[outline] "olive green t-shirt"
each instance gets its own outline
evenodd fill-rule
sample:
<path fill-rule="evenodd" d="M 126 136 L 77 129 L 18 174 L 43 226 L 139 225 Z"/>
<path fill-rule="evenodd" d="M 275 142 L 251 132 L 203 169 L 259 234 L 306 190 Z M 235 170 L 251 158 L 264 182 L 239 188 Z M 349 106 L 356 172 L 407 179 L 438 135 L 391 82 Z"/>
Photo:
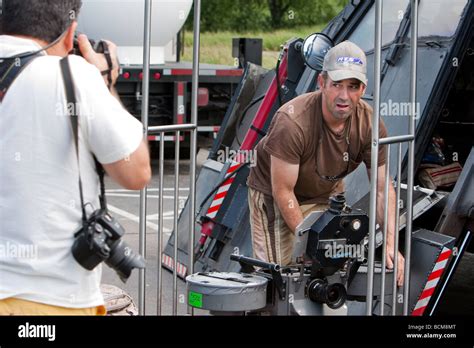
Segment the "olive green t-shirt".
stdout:
<path fill-rule="evenodd" d="M 276 114 L 269 128 L 268 133 L 256 146 L 256 166 L 252 168 L 247 182 L 248 186 L 265 194 L 272 195 L 270 168 L 271 155 L 291 164 L 299 164 L 299 172 L 294 191 L 299 204 L 320 203 L 326 203 L 331 195 L 345 191 L 342 177 L 357 169 L 362 160 L 369 169 L 371 165 L 372 117 L 373 111 L 369 104 L 361 99 L 356 107 L 355 113 L 346 121 L 344 130 L 339 136 L 327 127 L 322 115 L 322 93 L 318 91 L 299 96 L 281 107 Z M 380 145 L 378 166 L 385 165 L 385 147 Z M 379 130 L 380 137 L 386 137 L 387 133 L 385 126 L 381 120 Z M 333 181 L 327 179 L 332 177 L 341 179 Z"/>

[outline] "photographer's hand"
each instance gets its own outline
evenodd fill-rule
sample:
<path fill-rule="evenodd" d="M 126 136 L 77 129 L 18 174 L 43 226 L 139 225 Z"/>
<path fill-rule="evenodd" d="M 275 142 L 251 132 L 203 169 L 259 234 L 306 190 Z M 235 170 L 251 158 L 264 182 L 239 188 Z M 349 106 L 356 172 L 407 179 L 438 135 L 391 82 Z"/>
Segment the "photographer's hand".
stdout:
<path fill-rule="evenodd" d="M 107 61 L 104 54 L 100 54 L 95 52 L 88 39 L 86 35 L 82 34 L 78 36 L 79 47 L 82 54 L 84 58 L 91 64 L 97 67 L 101 72 L 109 69 Z M 119 74 L 119 65 L 117 57 L 117 47 L 113 42 L 103 40 L 108 43 L 111 58 L 113 66 L 112 69 L 112 84 L 110 87 L 108 84 L 108 79 L 107 75 L 104 76 L 104 80 L 107 86 L 112 90 L 118 78 Z"/>

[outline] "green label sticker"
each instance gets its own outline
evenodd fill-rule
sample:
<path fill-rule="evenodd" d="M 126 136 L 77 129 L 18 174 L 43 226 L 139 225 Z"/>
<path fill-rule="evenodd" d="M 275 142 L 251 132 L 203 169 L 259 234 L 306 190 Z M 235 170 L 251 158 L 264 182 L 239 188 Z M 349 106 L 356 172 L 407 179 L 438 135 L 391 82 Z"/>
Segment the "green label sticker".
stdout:
<path fill-rule="evenodd" d="M 189 305 L 198 308 L 202 308 L 202 294 L 190 291 L 188 295 L 188 301 Z"/>

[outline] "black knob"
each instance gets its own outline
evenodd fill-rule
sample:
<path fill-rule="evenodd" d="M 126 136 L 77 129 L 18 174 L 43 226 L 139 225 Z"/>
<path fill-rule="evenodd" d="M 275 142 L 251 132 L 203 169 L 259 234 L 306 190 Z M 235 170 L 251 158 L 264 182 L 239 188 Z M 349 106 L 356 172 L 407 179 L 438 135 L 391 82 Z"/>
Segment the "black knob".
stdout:
<path fill-rule="evenodd" d="M 339 214 L 343 211 L 346 202 L 345 197 L 343 193 L 342 193 L 335 196 L 330 197 L 329 204 L 329 211 L 330 211 L 335 214 Z"/>

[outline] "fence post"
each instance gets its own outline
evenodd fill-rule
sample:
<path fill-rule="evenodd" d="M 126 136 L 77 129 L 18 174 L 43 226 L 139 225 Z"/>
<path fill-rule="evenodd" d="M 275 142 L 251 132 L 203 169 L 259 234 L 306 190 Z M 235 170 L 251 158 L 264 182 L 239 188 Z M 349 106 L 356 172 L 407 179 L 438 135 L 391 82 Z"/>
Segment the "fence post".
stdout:
<path fill-rule="evenodd" d="M 191 106 L 191 122 L 196 128 L 190 132 L 190 173 L 189 216 L 189 248 L 188 253 L 189 257 L 188 266 L 189 274 L 194 274 L 194 247 L 195 239 L 194 235 L 195 221 L 195 208 L 196 200 L 195 196 L 196 190 L 196 162 L 197 142 L 198 110 L 199 71 L 200 67 L 200 24 L 201 0 L 194 0 L 194 24 L 193 59 L 192 93 Z M 193 315 L 194 311 L 193 307 L 188 305 L 188 314 Z"/>
<path fill-rule="evenodd" d="M 374 52 L 375 56 L 374 69 L 374 102 L 372 122 L 372 135 L 371 158 L 371 186 L 370 199 L 369 222 L 369 243 L 368 256 L 367 279 L 366 315 L 372 315 L 373 299 L 373 285 L 374 275 L 375 253 L 375 244 L 377 201 L 377 179 L 379 140 L 379 127 L 380 107 L 381 55 L 382 13 L 382 0 L 376 0 L 375 5 L 375 39 Z"/>
<path fill-rule="evenodd" d="M 144 21 L 143 66 L 142 99 L 142 111 L 141 118 L 144 129 L 144 137 L 147 138 L 148 134 L 148 116 L 149 94 L 150 59 L 151 31 L 151 15 L 152 7 L 151 0 L 145 0 L 145 7 L 144 12 L 145 16 Z M 140 205 L 139 228 L 139 253 L 146 259 L 146 212 L 147 188 L 145 188 L 140 191 Z M 145 275 L 146 269 L 139 269 L 139 315 L 145 315 Z"/>
<path fill-rule="evenodd" d="M 413 204 L 414 169 L 415 145 L 415 140 L 413 139 L 408 146 L 408 159 L 407 182 L 407 217 L 406 226 L 405 249 L 405 271 L 404 294 L 404 299 L 403 314 L 408 316 L 410 277 L 411 246 L 412 236 Z M 410 135 L 415 136 L 416 105 L 417 71 L 417 49 L 418 27 L 418 0 L 411 0 L 411 42 L 410 46 L 411 60 L 410 83 L 410 98 L 411 106 L 409 122 L 409 131 Z"/>

